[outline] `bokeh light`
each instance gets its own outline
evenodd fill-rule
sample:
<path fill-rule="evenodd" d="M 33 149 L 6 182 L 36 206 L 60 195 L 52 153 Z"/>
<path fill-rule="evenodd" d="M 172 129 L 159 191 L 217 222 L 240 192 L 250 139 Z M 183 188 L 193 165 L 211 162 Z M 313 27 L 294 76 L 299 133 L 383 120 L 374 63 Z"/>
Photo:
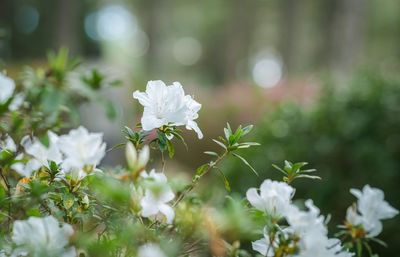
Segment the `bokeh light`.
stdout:
<path fill-rule="evenodd" d="M 283 74 L 283 69 L 281 61 L 278 58 L 271 54 L 266 54 L 261 57 L 257 58 L 252 70 L 252 76 L 255 83 L 259 86 L 265 88 L 269 88 L 273 87 L 277 85 L 281 79 Z"/>
<path fill-rule="evenodd" d="M 24 34 L 29 34 L 33 32 L 37 29 L 39 22 L 40 16 L 38 11 L 37 8 L 31 5 L 21 5 L 17 10 L 17 12 L 15 18 L 15 23 L 18 30 L 20 32 Z"/>
<path fill-rule="evenodd" d="M 196 39 L 192 37 L 184 37 L 179 39 L 174 43 L 173 48 L 173 55 L 176 61 L 183 65 L 193 65 L 201 58 L 202 52 L 202 47 L 200 42 Z"/>

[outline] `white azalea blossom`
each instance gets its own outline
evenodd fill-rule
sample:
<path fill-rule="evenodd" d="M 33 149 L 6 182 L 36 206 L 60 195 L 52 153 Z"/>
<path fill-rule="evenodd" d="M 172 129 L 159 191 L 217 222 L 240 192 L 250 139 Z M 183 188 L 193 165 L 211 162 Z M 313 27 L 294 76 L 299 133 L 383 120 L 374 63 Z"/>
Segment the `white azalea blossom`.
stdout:
<path fill-rule="evenodd" d="M 78 170 L 82 169 L 86 166 L 94 167 L 99 164 L 102 159 L 105 155 L 106 145 L 103 141 L 103 133 L 89 133 L 87 129 L 81 126 L 77 129 L 72 130 L 66 135 L 60 136 L 59 142 L 58 144 L 59 148 L 64 155 L 64 159 L 62 165 L 64 170 L 67 172 L 71 170 Z"/>
<path fill-rule="evenodd" d="M 294 231 L 295 233 L 300 235 L 309 233 L 311 230 L 316 231 L 320 234 L 325 235 L 327 234 L 327 230 L 325 224 L 325 218 L 320 214 L 320 210 L 314 205 L 312 200 L 306 200 L 305 204 L 309 211 L 302 211 L 297 206 L 291 205 L 286 211 L 285 216 L 287 221 L 290 226 L 290 229 Z"/>
<path fill-rule="evenodd" d="M 25 95 L 22 93 L 18 93 L 20 94 L 16 94 L 13 99 L 9 106 L 9 110 L 14 111 L 18 109 L 23 103 L 25 99 Z"/>
<path fill-rule="evenodd" d="M 72 226 L 68 224 L 63 224 L 60 226 L 59 222 L 52 216 L 48 216 L 43 218 L 31 217 L 26 220 L 18 220 L 14 222 L 12 234 L 12 240 L 16 247 L 11 256 L 27 256 L 38 257 L 47 256 L 74 257 L 76 256 L 76 252 L 74 248 L 69 246 L 69 238 L 72 236 L 73 232 Z"/>
<path fill-rule="evenodd" d="M 15 82 L 10 78 L 6 76 L 2 73 L 0 73 L 0 104 L 3 104 L 7 102 L 12 96 L 14 92 L 15 88 Z"/>
<path fill-rule="evenodd" d="M 11 168 L 19 174 L 24 177 L 30 177 L 34 171 L 38 170 L 39 168 L 43 166 L 42 164 L 35 159 L 31 159 L 25 164 L 21 162 L 18 162 L 12 165 L 11 164 Z M 21 160 L 23 157 L 23 155 L 21 154 L 16 157 L 16 160 Z"/>
<path fill-rule="evenodd" d="M 291 200 L 294 194 L 295 190 L 290 186 L 287 183 L 274 181 L 268 179 L 263 182 L 260 187 L 259 191 L 255 188 L 251 188 L 247 191 L 246 196 L 251 205 L 257 209 L 265 212 L 271 215 L 276 217 L 283 216 L 291 204 Z"/>
<path fill-rule="evenodd" d="M 162 173 L 157 173 L 153 169 L 148 175 L 145 171 L 141 175 L 142 177 L 151 181 L 151 185 L 145 189 L 144 197 L 141 199 L 140 204 L 142 209 L 141 212 L 141 216 L 146 217 L 153 217 L 157 218 L 160 214 L 165 216 L 167 224 L 171 224 L 174 218 L 175 213 L 172 207 L 168 203 L 174 199 L 175 195 L 168 184 L 166 176 Z"/>
<path fill-rule="evenodd" d="M 15 152 L 17 151 L 17 147 L 13 139 L 8 135 L 3 139 L 5 140 L 0 141 L 0 151 L 5 150 L 12 151 L 10 152 Z"/>
<path fill-rule="evenodd" d="M 58 146 L 59 137 L 54 133 L 52 131 L 48 131 L 49 147 L 47 147 L 41 143 L 38 139 L 34 138 L 32 139 L 28 136 L 26 136 L 21 140 L 21 144 L 24 148 L 26 153 L 35 158 L 30 162 L 28 162 L 28 166 L 33 168 L 37 168 L 43 166 L 49 167 L 47 162 L 52 161 L 58 164 L 62 162 L 62 155 Z"/>
<path fill-rule="evenodd" d="M 346 218 L 348 223 L 355 225 L 362 225 L 370 237 L 374 237 L 380 234 L 382 230 L 382 225 L 381 220 L 391 218 L 397 215 L 400 212 L 387 203 L 384 199 L 384 192 L 377 188 L 373 188 L 366 184 L 362 190 L 354 189 L 349 190 L 354 196 L 358 198 L 357 206 L 357 210 L 352 206 L 348 208 Z"/>
<path fill-rule="evenodd" d="M 347 251 L 343 250 L 339 239 L 329 239 L 326 235 L 322 235 L 316 232 L 317 231 L 313 231 L 303 235 L 300 239 L 299 246 L 299 254 L 295 256 L 302 257 L 350 257 L 354 255 L 354 254 Z"/>
<path fill-rule="evenodd" d="M 309 211 L 303 211 L 294 206 L 289 207 L 285 215 L 288 223 L 290 226 L 287 230 L 295 234 L 300 238 L 299 245 L 299 252 L 298 256 L 305 257 L 313 256 L 314 257 L 350 257 L 353 255 L 347 251 L 343 251 L 339 240 L 328 238 L 328 231 L 325 225 L 325 218 L 320 214 L 320 210 L 313 204 L 312 200 L 307 200 L 305 204 Z"/>
<path fill-rule="evenodd" d="M 203 134 L 198 125 L 194 120 L 195 120 L 199 117 L 198 112 L 201 108 L 201 104 L 194 100 L 190 95 L 186 95 L 185 98 L 185 102 L 188 109 L 186 113 L 186 128 L 190 130 L 194 130 L 197 134 L 199 139 L 203 138 Z"/>
<path fill-rule="evenodd" d="M 89 133 L 85 127 L 79 127 L 78 129 L 72 130 L 66 135 L 59 136 L 48 130 L 49 146 L 47 147 L 41 143 L 38 139 L 27 136 L 22 139 L 21 144 L 24 148 L 26 153 L 34 158 L 31 158 L 24 166 L 22 163 L 18 163 L 12 168 L 22 175 L 29 177 L 32 172 L 43 166 L 49 167 L 49 161 L 52 161 L 58 164 L 62 164 L 62 170 L 59 175 L 62 176 L 69 174 L 75 179 L 82 179 L 87 175 L 84 171 L 86 167 L 90 167 L 91 170 L 95 170 L 96 165 L 98 165 L 104 156 L 106 145 L 102 139 L 102 133 Z"/>
<path fill-rule="evenodd" d="M 189 129 L 193 129 L 197 134 L 199 138 L 204 137 L 194 120 L 198 118 L 197 112 L 201 109 L 201 104 L 192 99 L 191 95 L 185 95 L 182 85 L 178 82 L 175 82 L 171 85 L 167 86 L 163 81 L 158 80 L 156 81 L 149 81 L 146 87 L 146 91 L 144 92 L 135 91 L 132 96 L 136 99 L 139 100 L 140 104 L 144 106 L 144 111 L 141 119 L 142 127 L 146 132 L 166 125 L 173 125 L 180 126 L 184 125 Z"/>
<path fill-rule="evenodd" d="M 157 244 L 151 243 L 147 243 L 147 244 L 140 246 L 138 249 L 137 257 L 167 257 L 167 256 Z"/>

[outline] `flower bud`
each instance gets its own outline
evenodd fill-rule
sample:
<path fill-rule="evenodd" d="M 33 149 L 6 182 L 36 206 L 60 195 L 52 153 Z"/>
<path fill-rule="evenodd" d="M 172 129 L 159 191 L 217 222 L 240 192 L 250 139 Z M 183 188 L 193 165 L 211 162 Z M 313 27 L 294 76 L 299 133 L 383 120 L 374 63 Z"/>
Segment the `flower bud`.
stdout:
<path fill-rule="evenodd" d="M 128 166 L 130 169 L 134 169 L 136 165 L 137 161 L 137 151 L 134 145 L 130 142 L 129 141 L 126 145 L 126 148 L 125 153 Z"/>

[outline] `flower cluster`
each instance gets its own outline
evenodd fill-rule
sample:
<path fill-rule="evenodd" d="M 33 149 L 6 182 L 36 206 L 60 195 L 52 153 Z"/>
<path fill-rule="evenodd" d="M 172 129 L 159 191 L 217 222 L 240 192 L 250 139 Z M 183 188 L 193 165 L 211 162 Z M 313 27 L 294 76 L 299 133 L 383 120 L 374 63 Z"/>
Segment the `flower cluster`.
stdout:
<path fill-rule="evenodd" d="M 87 129 L 83 127 L 79 127 L 78 129 L 72 130 L 66 135 L 59 136 L 48 130 L 48 138 L 49 144 L 47 147 L 37 139 L 26 136 L 22 139 L 21 144 L 24 148 L 27 155 L 31 157 L 25 164 L 21 163 L 14 164 L 13 167 L 19 174 L 26 177 L 30 177 L 32 173 L 42 167 L 50 168 L 51 162 L 53 162 L 57 165 L 61 165 L 62 169 L 58 175 L 61 176 L 68 174 L 77 179 L 81 179 L 95 169 L 96 165 L 98 165 L 104 156 L 106 145 L 102 139 L 102 133 L 89 133 Z"/>
<path fill-rule="evenodd" d="M 246 202 L 239 196 L 227 197 L 228 203 L 218 204 L 221 209 L 211 207 L 218 197 L 206 203 L 201 191 L 193 192 L 203 177 L 218 171 L 226 190 L 230 191 L 230 184 L 221 164 L 228 157 L 237 158 L 258 176 L 257 172 L 239 152 L 259 144 L 255 142 L 244 142 L 243 138 L 252 130 L 253 126 L 240 126 L 234 131 L 228 123 L 223 135 L 213 140 L 220 150 L 204 152 L 213 158 L 197 168 L 191 180 L 181 182 L 174 176 L 170 182 L 164 152 L 168 151 L 170 158 L 174 156 L 174 139 L 184 141 L 179 127 L 183 126 L 196 132 L 199 139 L 203 135 L 196 122 L 201 105 L 190 96 L 185 94 L 181 84 L 177 82 L 167 85 L 161 81 L 149 81 L 144 92 L 135 91 L 132 96 L 145 107 L 141 121 L 134 129 L 125 126 L 126 141 L 112 148 L 124 145 L 127 165 L 97 169 L 107 152 L 102 133 L 92 133 L 82 126 L 61 135 L 54 133 L 64 122 L 59 105 L 54 120 L 47 121 L 41 98 L 47 92 L 40 92 L 43 86 L 58 95 L 57 87 L 64 84 L 69 72 L 59 67 L 72 67 L 64 51 L 57 56 L 52 56 L 54 62 L 49 73 L 35 72 L 33 81 L 39 81 L 38 91 L 26 94 L 27 99 L 18 100 L 19 84 L 0 73 L 0 117 L 5 119 L 0 128 L 0 257 L 52 257 L 56 256 L 67 257 L 106 257 L 229 256 L 253 256 L 251 252 L 270 257 L 341 257 L 362 256 L 360 248 L 365 247 L 373 254 L 368 243 L 382 232 L 382 220 L 394 217 L 399 212 L 386 202 L 382 191 L 367 185 L 361 190 L 350 189 L 358 201 L 347 210 L 346 221 L 340 232 L 333 237 L 328 233 L 327 220 L 310 199 L 306 200 L 304 209 L 294 200 L 295 192 L 292 182 L 300 178 L 315 179 L 320 177 L 309 175 L 314 169 L 302 169 L 306 164 L 285 162 L 284 168 L 274 167 L 284 174 L 282 181 L 264 180 L 259 188 L 250 188 L 246 194 Z M 90 83 L 90 89 L 100 88 L 103 79 L 96 71 L 82 80 Z M 153 161 L 151 151 L 161 151 L 161 162 Z M 252 237 L 261 230 L 261 239 Z M 16 109 L 21 102 L 25 102 L 20 109 Z M 32 130 L 34 136 L 25 134 Z M 224 190 L 222 185 L 218 195 Z"/>
<path fill-rule="evenodd" d="M 257 189 L 251 188 L 246 192 L 247 199 L 254 208 L 265 213 L 268 218 L 268 222 L 264 229 L 264 233 L 263 238 L 252 243 L 253 249 L 263 255 L 268 257 L 277 256 L 277 253 L 286 254 L 281 256 L 298 256 L 305 257 L 309 256 L 318 257 L 350 257 L 354 254 L 343 248 L 339 239 L 328 237 L 328 231 L 326 227 L 326 219 L 321 215 L 319 210 L 310 199 L 304 203 L 308 210 L 304 211 L 295 206 L 291 201 L 295 191 L 291 186 L 283 182 L 278 182 L 269 180 L 265 180 L 261 185 L 259 194 Z M 382 191 L 366 185 L 362 192 L 353 188 L 350 192 L 358 198 L 358 214 L 353 206 L 348 209 L 347 216 L 347 222 L 353 226 L 361 225 L 371 237 L 378 235 L 382 229 L 381 219 L 392 218 L 399 212 L 384 201 L 384 195 Z M 282 220 L 286 220 L 287 226 L 281 226 Z"/>

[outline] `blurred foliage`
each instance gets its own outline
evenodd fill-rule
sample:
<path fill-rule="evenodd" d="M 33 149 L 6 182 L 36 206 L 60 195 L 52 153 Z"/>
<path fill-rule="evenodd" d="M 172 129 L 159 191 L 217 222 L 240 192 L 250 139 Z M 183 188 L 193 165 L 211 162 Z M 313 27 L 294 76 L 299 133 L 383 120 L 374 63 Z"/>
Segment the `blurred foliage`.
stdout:
<path fill-rule="evenodd" d="M 0 2 L 0 60 L 22 61 L 28 58 L 39 59 L 50 49 L 66 46 L 74 53 L 86 57 L 104 57 L 108 60 L 122 59 L 137 80 L 146 77 L 160 77 L 170 80 L 179 77 L 205 85 L 214 86 L 237 80 L 249 79 L 254 59 L 266 52 L 282 60 L 285 71 L 289 71 L 290 75 L 306 73 L 330 69 L 339 70 L 348 73 L 360 65 L 372 65 L 387 72 L 396 73 L 399 67 L 399 1 L 395 0 L 387 0 L 383 2 L 378 0 L 363 1 L 355 0 L 309 0 L 300 2 L 292 0 L 274 0 L 270 1 L 250 0 L 209 0 L 199 1 L 161 0 L 111 1 L 89 0 L 37 0 L 23 1 L 5 0 Z M 88 30 L 89 22 L 93 15 L 110 6 L 119 6 L 132 15 L 134 26 L 127 31 L 121 25 L 118 31 L 129 32 L 137 29 L 144 33 L 145 41 L 137 43 L 134 38 L 121 44 L 118 40 L 96 40 Z M 201 46 L 199 59 L 189 65 L 181 62 L 174 52 L 180 51 L 179 56 L 192 56 L 192 46 L 179 47 L 178 41 L 183 38 L 192 38 Z M 109 31 L 119 19 L 108 20 L 109 27 L 103 25 L 102 29 Z M 131 50 L 146 45 L 140 55 L 135 55 Z"/>
<path fill-rule="evenodd" d="M 255 130 L 253 141 L 261 142 L 261 146 L 256 149 L 250 149 L 244 155 L 260 174 L 259 179 L 244 172 L 237 162 L 227 163 L 223 169 L 228 171 L 227 175 L 231 183 L 232 190 L 244 192 L 249 186 L 257 184 L 265 178 L 270 177 L 280 178 L 282 174 L 270 166 L 275 163 L 280 164 L 287 158 L 294 160 L 306 160 L 316 168 L 323 181 L 294 181 L 297 190 L 296 196 L 314 199 L 318 206 L 332 214 L 335 219 L 331 223 L 337 223 L 343 220 L 346 207 L 354 200 L 347 191 L 352 187 L 360 188 L 363 184 L 384 188 L 388 201 L 395 203 L 395 207 L 399 208 L 400 180 L 400 81 L 389 79 L 371 72 L 361 72 L 345 85 L 341 86 L 328 83 L 322 89 L 319 99 L 311 106 L 306 107 L 286 102 L 266 114 Z M 381 247 L 378 252 L 383 256 L 394 256 L 400 250 L 396 242 L 400 241 L 399 233 L 400 223 L 399 218 L 388 222 L 387 230 L 382 235 L 384 241 L 393 246 L 387 249 Z"/>
<path fill-rule="evenodd" d="M 21 106 L 18 111 L 8 113 L 8 107 L 14 99 L 11 99 L 0 106 L 0 133 L 13 132 L 14 139 L 18 141 L 25 135 L 35 133 L 35 135 L 40 137 L 46 133 L 49 129 L 56 131 L 78 125 L 79 123 L 79 106 L 90 101 L 95 101 L 103 105 L 109 118 L 114 118 L 116 114 L 112 102 L 99 94 L 99 90 L 119 84 L 115 81 L 104 83 L 101 73 L 96 70 L 92 70 L 90 74 L 86 75 L 84 71 L 78 69 L 80 62 L 78 59 L 70 59 L 67 48 L 62 48 L 57 52 L 50 52 L 48 55 L 48 64 L 39 68 L 24 67 L 18 79 L 17 86 L 18 97 L 22 98 L 21 102 Z"/>

